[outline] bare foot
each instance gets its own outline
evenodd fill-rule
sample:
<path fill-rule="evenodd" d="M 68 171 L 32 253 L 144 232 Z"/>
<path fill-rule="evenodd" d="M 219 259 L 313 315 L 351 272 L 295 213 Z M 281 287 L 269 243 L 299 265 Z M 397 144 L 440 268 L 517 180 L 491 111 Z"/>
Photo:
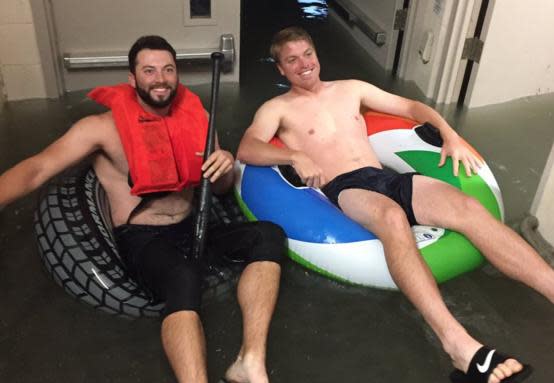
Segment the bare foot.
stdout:
<path fill-rule="evenodd" d="M 510 358 L 499 364 L 494 369 L 488 379 L 488 383 L 500 383 L 505 379 L 519 372 L 523 369 L 523 365 L 514 359 Z"/>
<path fill-rule="evenodd" d="M 230 383 L 269 383 L 264 361 L 262 359 L 261 361 L 247 355 L 243 357 L 239 355 L 238 359 L 227 369 L 225 376 L 226 380 Z"/>

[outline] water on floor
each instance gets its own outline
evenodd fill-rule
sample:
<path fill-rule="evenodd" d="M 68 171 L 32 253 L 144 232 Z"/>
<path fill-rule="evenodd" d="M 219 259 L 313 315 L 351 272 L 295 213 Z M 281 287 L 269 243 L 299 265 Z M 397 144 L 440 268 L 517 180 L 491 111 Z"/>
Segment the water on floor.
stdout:
<path fill-rule="evenodd" d="M 43 382 L 173 382 L 174 378 L 163 354 L 159 339 L 159 321 L 148 319 L 132 321 L 116 318 L 75 301 L 51 280 L 40 264 L 32 228 L 32 216 L 36 206 L 36 193 L 11 205 L 0 213 L 0 381 L 12 383 Z M 446 382 L 451 365 L 432 332 L 409 302 L 398 292 L 342 285 L 307 271 L 289 261 L 284 267 L 281 292 L 269 339 L 268 366 L 271 382 Z M 287 85 L 266 57 L 271 34 L 282 27 L 300 23 L 313 33 L 320 57 L 325 79 L 359 78 L 410 97 L 419 97 L 413 86 L 393 82 L 368 59 L 330 17 L 307 17 L 302 11 L 305 2 L 244 0 L 241 85 L 222 85 L 218 124 L 222 145 L 234 151 L 256 108 L 270 97 L 286 91 Z M 554 308 L 544 298 L 486 266 L 442 285 L 441 290 L 451 311 L 473 335 L 484 342 L 514 353 L 534 365 L 536 371 L 530 382 L 543 383 L 552 382 L 554 346 Z M 450 110 L 445 114 L 454 127 L 486 157 L 504 193 L 507 221 L 514 226 L 529 209 L 554 138 L 552 108 L 554 96 L 546 95 L 470 110 Z M 85 99 L 82 91 L 57 100 L 37 100 L 8 103 L 0 114 L 0 171 L 4 170 L 39 150 L 59 136 L 77 119 L 102 110 Z M 240 312 L 233 294 L 227 294 L 205 305 L 202 312 L 207 338 L 210 381 L 217 381 L 237 353 L 240 342 Z M 206 85 L 193 88 L 207 101 L 210 87 Z M 325 7 L 317 0 L 308 5 Z M 244 36 L 255 34 L 258 38 L 250 40 Z"/>

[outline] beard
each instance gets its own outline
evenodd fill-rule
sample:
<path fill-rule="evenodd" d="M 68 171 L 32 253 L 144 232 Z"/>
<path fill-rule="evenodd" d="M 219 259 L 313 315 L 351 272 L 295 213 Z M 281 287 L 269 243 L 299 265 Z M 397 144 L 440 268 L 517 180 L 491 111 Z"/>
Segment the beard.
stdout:
<path fill-rule="evenodd" d="M 147 89 L 143 88 L 137 81 L 136 88 L 137 93 L 144 103 L 151 107 L 156 108 L 164 108 L 170 105 L 174 99 L 177 93 L 177 87 L 172 87 L 166 83 L 162 83 L 154 84 Z M 169 95 L 164 99 L 155 99 L 150 95 L 150 91 L 155 88 L 159 88 L 161 86 L 171 89 Z"/>

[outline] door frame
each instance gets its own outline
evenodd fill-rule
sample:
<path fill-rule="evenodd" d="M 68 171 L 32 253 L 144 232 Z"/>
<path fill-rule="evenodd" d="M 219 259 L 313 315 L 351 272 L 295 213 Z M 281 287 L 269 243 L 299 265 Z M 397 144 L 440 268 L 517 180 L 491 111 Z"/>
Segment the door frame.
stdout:
<path fill-rule="evenodd" d="M 406 22 L 403 28 L 398 31 L 396 42 L 395 51 L 391 72 L 393 77 L 397 77 L 401 58 L 402 48 L 404 41 L 404 32 L 407 27 L 408 20 L 406 17 Z M 410 4 L 411 6 L 410 0 L 404 0 L 402 10 L 409 13 Z M 399 9 L 395 10 L 398 11 Z"/>
<path fill-rule="evenodd" d="M 465 103 L 466 97 L 470 88 L 470 80 L 474 77 L 475 63 L 473 60 L 469 60 L 463 59 L 460 68 L 454 91 L 454 96 L 457 96 L 457 104 L 462 107 Z M 472 24 L 468 31 L 468 38 L 472 37 L 483 41 L 483 32 L 486 17 L 490 9 L 490 0 L 479 0 L 480 4 L 476 4 L 473 11 Z"/>
<path fill-rule="evenodd" d="M 58 98 L 64 94 L 64 85 L 61 64 L 58 58 L 57 32 L 56 34 L 53 10 L 51 0 L 30 0 L 30 2 L 36 34 L 37 43 L 40 57 L 46 91 L 47 98 Z"/>
<path fill-rule="evenodd" d="M 460 89 L 460 82 L 459 77 L 466 67 L 461 58 L 466 38 L 472 26 L 472 19 L 477 5 L 481 6 L 481 0 L 471 0 L 455 2 L 436 0 L 412 0 L 408 12 L 408 19 L 398 73 L 398 77 L 407 81 L 414 81 L 423 93 L 425 97 L 432 100 L 436 104 L 446 104 L 457 102 Z M 437 16 L 432 14 L 437 7 L 441 7 L 440 23 L 436 23 L 433 27 L 434 37 L 433 55 L 429 63 L 423 63 L 418 54 L 423 38 L 422 20 Z"/>

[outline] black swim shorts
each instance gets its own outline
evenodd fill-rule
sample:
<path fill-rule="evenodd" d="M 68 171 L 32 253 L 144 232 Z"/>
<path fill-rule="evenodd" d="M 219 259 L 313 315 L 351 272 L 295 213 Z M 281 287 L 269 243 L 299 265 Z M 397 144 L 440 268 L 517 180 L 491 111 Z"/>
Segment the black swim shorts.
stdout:
<path fill-rule="evenodd" d="M 371 167 L 364 167 L 350 172 L 339 175 L 327 184 L 321 190 L 339 209 L 338 199 L 340 192 L 346 189 L 362 189 L 377 192 L 390 198 L 399 204 L 406 214 L 409 222 L 412 226 L 417 224 L 412 206 L 412 192 L 413 186 L 412 179 L 417 173 L 404 173 L 400 174 L 388 169 L 382 169 Z"/>
<path fill-rule="evenodd" d="M 153 302 L 166 301 L 164 316 L 183 310 L 199 311 L 202 292 L 203 274 L 211 264 L 220 266 L 230 262 L 247 264 L 257 261 L 271 261 L 280 263 L 286 255 L 286 238 L 283 230 L 273 223 L 261 221 L 220 225 L 209 229 L 206 252 L 202 264 L 191 255 L 192 251 L 194 219 L 192 215 L 179 223 L 165 226 L 125 224 L 115 228 L 114 233 L 120 256 L 127 268 L 129 275 L 146 291 L 151 294 Z"/>

